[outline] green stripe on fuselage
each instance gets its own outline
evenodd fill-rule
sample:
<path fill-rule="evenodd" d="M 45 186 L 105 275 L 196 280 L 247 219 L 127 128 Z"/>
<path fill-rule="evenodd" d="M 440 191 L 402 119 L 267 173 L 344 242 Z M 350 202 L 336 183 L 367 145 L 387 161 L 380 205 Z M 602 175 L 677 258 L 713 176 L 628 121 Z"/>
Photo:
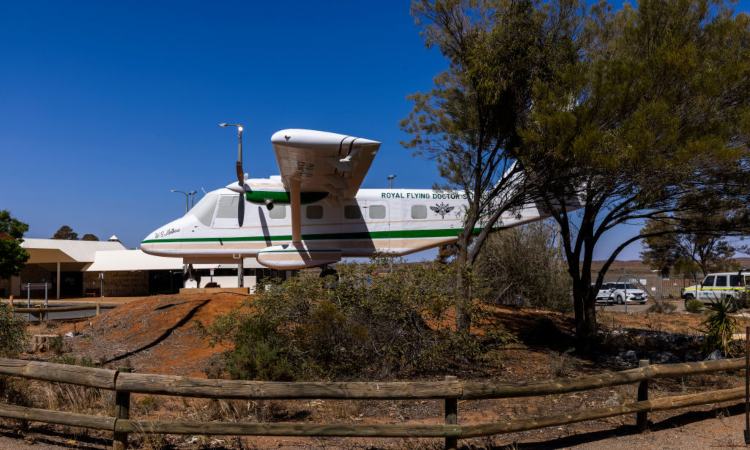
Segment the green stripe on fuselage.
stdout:
<path fill-rule="evenodd" d="M 290 193 L 286 191 L 266 191 L 254 190 L 254 191 L 245 192 L 246 200 L 253 203 L 264 203 L 268 200 L 281 204 L 290 204 Z M 301 204 L 306 204 L 315 202 L 323 199 L 328 196 L 328 192 L 302 192 L 300 195 Z"/>
<path fill-rule="evenodd" d="M 414 238 L 455 237 L 461 233 L 462 228 L 455 228 L 453 229 L 408 230 L 385 231 L 338 233 L 312 234 L 303 234 L 302 239 L 306 241 L 319 240 L 343 240 L 366 239 Z M 246 242 L 265 241 L 269 240 L 274 241 L 291 241 L 292 235 L 279 235 L 277 236 L 258 236 L 224 237 L 188 238 L 158 239 L 149 239 L 141 242 L 145 244 L 154 243 L 202 242 Z M 474 228 L 473 233 L 478 234 L 482 228 Z"/>

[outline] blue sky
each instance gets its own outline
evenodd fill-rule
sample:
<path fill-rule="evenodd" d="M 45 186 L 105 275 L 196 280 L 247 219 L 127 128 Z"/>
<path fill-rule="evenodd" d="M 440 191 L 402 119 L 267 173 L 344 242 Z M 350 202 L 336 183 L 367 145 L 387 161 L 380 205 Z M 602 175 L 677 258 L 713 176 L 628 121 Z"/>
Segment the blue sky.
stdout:
<path fill-rule="evenodd" d="M 93 1 L 59 2 L 0 2 L 0 209 L 7 209 L 30 225 L 29 237 L 50 237 L 61 224 L 69 224 L 80 234 L 91 232 L 103 239 L 114 233 L 132 248 L 150 231 L 183 213 L 185 199 L 169 189 L 214 189 L 232 182 L 236 135 L 215 125 L 225 120 L 245 123 L 246 170 L 255 178 L 278 173 L 269 139 L 274 131 L 288 127 L 323 129 L 375 139 L 383 144 L 363 187 L 385 187 L 388 173 L 397 173 L 396 187 L 429 187 L 440 178 L 432 162 L 412 157 L 399 143 L 406 138 L 398 124 L 411 110 L 406 95 L 431 88 L 433 77 L 446 66 L 439 52 L 425 48 L 406 1 L 379 2 L 252 2 L 230 1 L 109 2 Z M 610 236 L 599 251 L 602 256 L 622 237 Z M 636 245 L 623 255 L 624 259 L 638 258 Z M 736 9 L 747 10 L 750 1 L 742 1 Z"/>

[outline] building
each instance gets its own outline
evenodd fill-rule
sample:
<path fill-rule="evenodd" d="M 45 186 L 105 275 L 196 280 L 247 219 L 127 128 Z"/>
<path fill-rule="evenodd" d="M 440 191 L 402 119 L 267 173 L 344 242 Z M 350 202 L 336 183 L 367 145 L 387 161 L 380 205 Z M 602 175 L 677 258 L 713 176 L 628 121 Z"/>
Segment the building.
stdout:
<path fill-rule="evenodd" d="M 22 244 L 31 257 L 19 275 L 7 280 L 0 280 L 0 296 L 26 297 L 28 293 L 26 287 L 30 283 L 40 286 L 47 285 L 49 298 L 70 298 L 90 296 L 136 296 L 175 293 L 182 287 L 204 287 L 209 284 L 220 287 L 237 287 L 237 266 L 225 264 L 202 264 L 193 266 L 191 272 L 195 280 L 184 281 L 184 266 L 181 258 L 166 258 L 146 254 L 139 250 L 129 250 L 114 237 L 107 241 L 60 240 L 26 238 Z M 286 273 L 278 273 L 262 267 L 252 257 L 244 260 L 244 272 L 243 285 L 253 290 L 257 282 L 265 277 L 287 277 Z M 44 290 L 32 289 L 31 298 L 40 298 L 44 296 Z"/>

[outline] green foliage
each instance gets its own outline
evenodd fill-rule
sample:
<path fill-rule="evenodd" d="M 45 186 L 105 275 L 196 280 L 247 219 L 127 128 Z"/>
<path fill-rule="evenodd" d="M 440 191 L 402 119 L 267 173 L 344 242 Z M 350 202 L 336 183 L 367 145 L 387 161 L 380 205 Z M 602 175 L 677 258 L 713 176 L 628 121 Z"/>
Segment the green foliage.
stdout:
<path fill-rule="evenodd" d="M 81 240 L 86 241 L 99 241 L 99 239 L 96 235 L 89 233 L 87 233 L 82 236 Z"/>
<path fill-rule="evenodd" d="M 25 322 L 21 319 L 16 318 L 9 308 L 4 303 L 0 307 L 0 357 L 12 357 L 17 355 L 23 351 L 27 342 L 26 326 Z"/>
<path fill-rule="evenodd" d="M 71 227 L 67 225 L 63 225 L 56 231 L 52 237 L 52 239 L 67 240 L 78 240 L 78 235 Z"/>
<path fill-rule="evenodd" d="M 733 259 L 736 250 L 722 235 L 721 230 L 726 220 L 719 211 L 708 215 L 702 214 L 679 214 L 666 218 L 652 219 L 646 222 L 642 232 L 647 237 L 643 240 L 645 248 L 641 255 L 643 262 L 654 269 L 658 269 L 665 277 L 674 269 L 684 277 L 695 279 L 701 274 L 704 276 L 710 272 L 735 270 L 739 268 L 737 261 Z M 690 230 L 702 230 L 697 232 Z"/>
<path fill-rule="evenodd" d="M 23 236 L 28 230 L 28 225 L 12 217 L 9 211 L 5 210 L 0 210 L 0 235 L 7 235 L 17 240 L 21 240 Z"/>
<path fill-rule="evenodd" d="M 442 372 L 469 363 L 478 353 L 478 343 L 471 338 L 434 325 L 445 319 L 445 313 L 452 300 L 454 274 L 449 266 L 438 264 L 394 264 L 391 272 L 388 265 L 374 264 L 340 264 L 340 280 L 336 284 L 310 273 L 302 273 L 283 283 L 267 285 L 245 308 L 218 319 L 207 331 L 215 342 L 226 342 L 234 347 L 225 354 L 226 369 L 232 378 L 280 380 L 334 378 L 381 378 Z"/>
<path fill-rule="evenodd" d="M 702 324 L 705 335 L 703 345 L 703 349 L 707 354 L 718 349 L 724 356 L 731 356 L 731 349 L 730 344 L 734 334 L 738 328 L 737 320 L 730 314 L 736 310 L 732 299 L 724 298 L 712 301 L 707 307 L 709 314 Z"/>
<path fill-rule="evenodd" d="M 703 311 L 704 307 L 703 303 L 700 301 L 696 299 L 690 299 L 685 302 L 685 310 L 691 313 L 699 313 Z"/>
<path fill-rule="evenodd" d="M 468 201 L 463 218 L 463 230 L 456 243 L 456 263 L 460 266 L 455 285 L 461 293 L 457 298 L 456 324 L 459 330 L 468 334 L 471 322 L 471 272 L 491 229 L 500 221 L 504 213 L 512 213 L 530 201 L 532 195 L 525 187 L 525 178 L 520 176 L 523 167 L 519 163 L 520 128 L 529 117 L 532 104 L 532 87 L 560 54 L 570 50 L 559 38 L 574 11 L 553 2 L 543 9 L 533 1 L 506 2 L 496 1 L 414 0 L 412 4 L 412 13 L 421 29 L 426 46 L 438 48 L 448 62 L 448 69 L 434 77 L 434 88 L 428 92 L 412 94 L 409 98 L 413 103 L 413 109 L 400 126 L 412 138 L 403 144 L 418 154 L 434 160 L 447 186 L 464 192 Z M 476 228 L 485 228 L 477 236 L 473 233 Z"/>
<path fill-rule="evenodd" d="M 8 210 L 0 210 L 0 278 L 6 278 L 19 274 L 29 257 L 28 253 L 21 246 L 24 234 L 28 229 L 28 225 L 12 217 Z"/>
<path fill-rule="evenodd" d="M 684 0 L 676 1 L 642 1 L 615 11 L 606 1 L 589 7 L 570 2 L 573 7 L 582 6 L 566 39 L 573 50 L 533 85 L 533 109 L 521 133 L 519 157 L 539 193 L 540 202 L 560 225 L 573 288 L 576 310 L 577 333 L 582 343 L 596 338 L 595 289 L 591 289 L 591 266 L 602 237 L 618 225 L 642 219 L 671 217 L 678 212 L 697 213 L 747 207 L 750 123 L 750 20 L 747 15 L 731 13 L 726 2 Z M 600 272 L 601 277 L 623 249 L 650 234 L 623 235 L 618 242 L 606 241 L 612 248 Z M 574 187 L 585 205 L 574 213 L 567 199 Z"/>
<path fill-rule="evenodd" d="M 480 256 L 476 270 L 479 294 L 487 301 L 493 303 L 518 304 L 519 299 L 523 305 L 547 308 L 562 311 L 570 311 L 572 307 L 571 286 L 564 257 L 560 248 L 559 237 L 554 226 L 546 222 L 540 222 L 521 227 L 504 230 L 491 236 Z"/>

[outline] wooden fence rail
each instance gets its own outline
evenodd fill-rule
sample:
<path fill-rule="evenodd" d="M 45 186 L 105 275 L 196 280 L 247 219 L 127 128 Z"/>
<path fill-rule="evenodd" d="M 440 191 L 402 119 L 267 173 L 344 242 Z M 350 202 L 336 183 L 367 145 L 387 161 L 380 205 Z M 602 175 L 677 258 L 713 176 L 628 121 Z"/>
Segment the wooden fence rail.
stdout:
<path fill-rule="evenodd" d="M 9 405 L 0 405 L 0 417 L 112 431 L 114 448 L 126 448 L 128 433 L 283 436 L 396 437 L 444 438 L 447 448 L 456 448 L 458 439 L 530 430 L 628 414 L 637 414 L 639 427 L 645 425 L 647 412 L 737 400 L 744 396 L 744 387 L 683 395 L 648 399 L 648 379 L 683 376 L 744 368 L 744 359 L 735 359 L 677 364 L 647 365 L 634 369 L 577 378 L 518 384 L 499 383 L 490 381 L 462 381 L 448 376 L 445 381 L 424 382 L 275 382 L 203 379 L 175 376 L 130 373 L 126 371 L 0 358 L 0 375 L 13 376 L 45 381 L 66 383 L 115 391 L 115 417 L 89 415 Z M 128 416 L 131 393 L 155 394 L 216 399 L 304 399 L 397 400 L 442 399 L 445 403 L 445 424 L 342 424 L 209 422 L 136 420 Z M 611 407 L 588 409 L 563 414 L 493 423 L 462 425 L 458 423 L 458 400 L 490 399 L 560 394 L 628 384 L 640 383 L 637 401 Z"/>

